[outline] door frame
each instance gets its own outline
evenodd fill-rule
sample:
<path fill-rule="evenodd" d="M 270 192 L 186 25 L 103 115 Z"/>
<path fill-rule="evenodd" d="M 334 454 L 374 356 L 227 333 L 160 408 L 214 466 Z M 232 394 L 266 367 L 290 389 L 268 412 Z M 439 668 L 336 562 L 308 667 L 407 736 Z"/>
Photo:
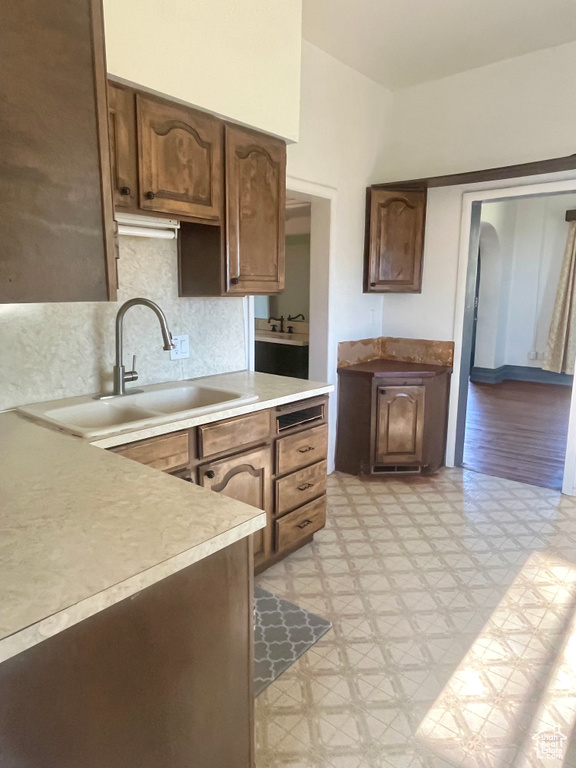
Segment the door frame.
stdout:
<path fill-rule="evenodd" d="M 559 174 L 548 174 L 535 178 L 530 184 L 528 179 L 523 179 L 521 183 L 511 180 L 481 183 L 476 185 L 462 185 L 460 231 L 454 324 L 454 361 L 448 422 L 446 467 L 462 466 L 471 351 L 474 304 L 480 235 L 481 206 L 483 202 L 502 200 L 512 198 L 541 196 L 559 193 L 576 192 L 576 173 L 571 171 Z M 565 463 L 562 490 L 564 494 L 576 496 L 576 386 L 572 387 Z"/>
<path fill-rule="evenodd" d="M 336 260 L 334 231 L 337 196 L 336 188 L 287 175 L 286 184 L 288 196 L 311 203 L 310 266 L 310 306 L 309 377 L 310 381 L 325 382 L 337 386 L 337 344 L 334 337 L 330 320 L 332 308 L 337 304 L 330 291 L 332 271 Z M 248 296 L 245 301 L 244 309 L 247 370 L 254 370 L 255 331 L 254 296 Z M 328 473 L 334 472 L 334 466 L 337 408 L 337 398 L 333 395 L 329 400 L 329 436 Z"/>

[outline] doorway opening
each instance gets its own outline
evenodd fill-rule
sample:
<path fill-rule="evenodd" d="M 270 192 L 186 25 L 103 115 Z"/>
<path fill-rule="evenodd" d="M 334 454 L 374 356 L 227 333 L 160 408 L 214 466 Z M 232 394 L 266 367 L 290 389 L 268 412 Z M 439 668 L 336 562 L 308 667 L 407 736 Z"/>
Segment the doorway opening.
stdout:
<path fill-rule="evenodd" d="M 310 312 L 311 219 L 312 215 L 312 203 L 288 196 L 286 203 L 285 244 L 285 287 L 282 292 L 269 296 L 258 296 L 254 298 L 255 329 L 255 371 L 305 379 L 309 378 Z"/>
<path fill-rule="evenodd" d="M 573 375 L 557 369 L 550 355 L 550 336 L 558 331 L 553 316 L 557 306 L 569 228 L 565 212 L 576 207 L 576 193 L 553 193 L 479 201 L 474 204 L 468 280 L 468 300 L 465 316 L 461 371 L 460 433 L 456 448 L 456 463 L 472 470 L 535 485 L 562 490 L 572 395 Z"/>

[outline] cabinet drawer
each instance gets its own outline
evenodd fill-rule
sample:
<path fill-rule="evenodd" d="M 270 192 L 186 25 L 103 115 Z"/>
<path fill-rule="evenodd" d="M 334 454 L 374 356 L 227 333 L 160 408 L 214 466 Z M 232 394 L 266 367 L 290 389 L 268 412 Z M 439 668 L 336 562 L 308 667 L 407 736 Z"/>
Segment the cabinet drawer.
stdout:
<path fill-rule="evenodd" d="M 327 458 L 328 425 L 322 425 L 278 440 L 276 448 L 276 474 L 281 474 L 298 469 L 318 460 Z"/>
<path fill-rule="evenodd" d="M 275 532 L 276 552 L 287 550 L 301 539 L 316 532 L 325 526 L 326 516 L 326 495 L 313 501 L 275 521 Z"/>
<path fill-rule="evenodd" d="M 187 464 L 189 460 L 189 439 L 188 432 L 181 432 L 146 440 L 112 449 L 117 453 L 138 462 L 164 471 L 168 471 Z"/>
<path fill-rule="evenodd" d="M 199 456 L 204 457 L 220 453 L 224 451 L 233 452 L 235 448 L 268 439 L 270 435 L 270 411 L 262 411 L 230 420 L 198 427 L 199 441 Z"/>
<path fill-rule="evenodd" d="M 327 461 L 321 461 L 309 467 L 302 469 L 276 481 L 276 514 L 280 515 L 301 506 L 316 497 L 326 493 Z"/>

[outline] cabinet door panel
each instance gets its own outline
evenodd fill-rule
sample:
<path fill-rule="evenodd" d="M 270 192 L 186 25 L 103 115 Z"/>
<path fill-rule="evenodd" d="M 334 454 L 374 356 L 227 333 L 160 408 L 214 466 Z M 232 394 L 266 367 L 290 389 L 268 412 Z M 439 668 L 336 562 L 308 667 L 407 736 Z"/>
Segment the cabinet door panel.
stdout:
<path fill-rule="evenodd" d="M 271 553 L 272 463 L 271 446 L 265 446 L 260 448 L 242 453 L 235 456 L 210 463 L 199 468 L 199 481 L 202 486 L 263 510 L 267 512 L 267 527 L 254 534 L 254 549 L 255 565 L 266 559 Z"/>
<path fill-rule="evenodd" d="M 228 272 L 226 283 L 228 293 L 248 294 L 268 294 L 280 291 L 284 288 L 284 224 L 285 218 L 286 148 L 283 141 L 247 132 L 233 126 L 226 126 L 226 179 Z"/>
<path fill-rule="evenodd" d="M 222 203 L 222 123 L 213 117 L 179 105 L 137 94 L 137 115 L 139 154 L 140 207 L 146 210 L 217 221 L 221 219 Z"/>
<path fill-rule="evenodd" d="M 133 91 L 116 84 L 108 82 L 109 126 L 112 180 L 115 208 L 136 210 L 137 192 L 137 152 L 136 139 L 135 96 Z"/>
<path fill-rule="evenodd" d="M 370 222 L 367 273 L 365 289 L 370 292 L 421 292 L 422 255 L 424 236 L 424 225 L 426 192 L 406 192 L 387 190 L 372 190 L 370 206 Z"/>
<path fill-rule="evenodd" d="M 392 464 L 413 463 L 421 461 L 422 457 L 424 417 L 424 386 L 385 387 L 379 386 L 376 390 L 375 413 L 375 453 L 374 464 Z"/>
<path fill-rule="evenodd" d="M 63 1 L 22 0 L 2 4 L 2 76 L 0 80 L 0 101 L 2 108 L 0 154 L 0 233 L 2 253 L 0 259 L 0 302 L 34 302 L 103 301 L 116 298 L 116 262 L 107 121 L 106 77 L 101 0 Z"/>

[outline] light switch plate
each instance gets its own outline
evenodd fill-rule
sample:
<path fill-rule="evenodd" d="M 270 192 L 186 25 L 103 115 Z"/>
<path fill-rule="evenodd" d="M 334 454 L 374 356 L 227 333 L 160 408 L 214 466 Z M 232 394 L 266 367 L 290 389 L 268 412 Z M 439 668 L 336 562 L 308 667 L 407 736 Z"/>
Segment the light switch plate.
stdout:
<path fill-rule="evenodd" d="M 181 334 L 179 335 L 173 335 L 172 340 L 175 348 L 170 351 L 171 360 L 185 359 L 190 357 L 189 346 L 189 335 L 185 334 Z"/>

